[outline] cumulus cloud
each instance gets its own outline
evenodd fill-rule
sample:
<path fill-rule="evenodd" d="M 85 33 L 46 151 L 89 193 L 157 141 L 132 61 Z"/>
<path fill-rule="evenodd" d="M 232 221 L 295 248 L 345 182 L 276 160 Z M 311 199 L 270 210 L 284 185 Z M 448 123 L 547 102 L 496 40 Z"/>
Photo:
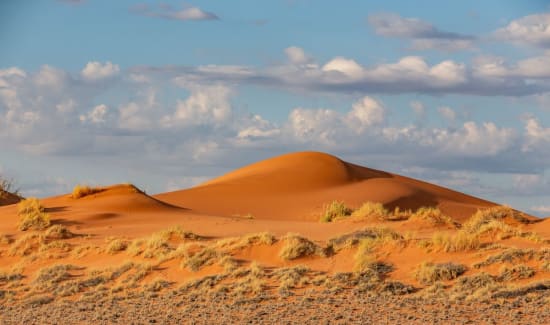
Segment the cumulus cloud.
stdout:
<path fill-rule="evenodd" d="M 231 89 L 223 85 L 209 86 L 201 86 L 191 86 L 191 95 L 186 99 L 177 101 L 176 109 L 174 113 L 163 117 L 161 123 L 166 127 L 172 127 L 192 125 L 203 125 L 208 124 L 218 126 L 224 124 L 231 117 L 232 109 L 229 100 L 231 93 Z"/>
<path fill-rule="evenodd" d="M 451 108 L 447 106 L 443 106 L 438 108 L 438 111 L 441 116 L 450 121 L 455 121 L 457 116 L 455 111 Z"/>
<path fill-rule="evenodd" d="M 369 15 L 368 22 L 374 29 L 377 35 L 389 37 L 394 37 L 412 40 L 412 48 L 416 50 L 420 50 L 437 49 L 447 51 L 454 51 L 468 49 L 473 47 L 474 36 L 465 35 L 441 30 L 429 23 L 416 18 L 406 18 L 394 13 L 382 13 L 378 14 Z"/>
<path fill-rule="evenodd" d="M 169 5 L 160 5 L 155 8 L 150 6 L 146 4 L 141 4 L 131 8 L 130 11 L 141 15 L 166 19 L 185 21 L 196 21 L 215 20 L 219 20 L 219 17 L 214 13 L 205 11 L 197 7 L 190 7 L 179 9 L 173 7 Z"/>
<path fill-rule="evenodd" d="M 84 80 L 91 81 L 95 81 L 103 79 L 110 78 L 118 74 L 120 70 L 119 66 L 108 61 L 103 64 L 96 61 L 92 61 L 87 63 L 85 67 L 81 70 L 81 75 Z"/>
<path fill-rule="evenodd" d="M 544 48 L 550 48 L 550 13 L 542 13 L 540 14 L 528 15 L 512 21 L 506 26 L 496 31 L 494 35 L 497 39 L 509 41 L 519 44 L 524 44 Z"/>
<path fill-rule="evenodd" d="M 297 92 L 326 92 L 351 94 L 396 93 L 455 94 L 465 94 L 489 96 L 519 96 L 537 94 L 550 91 L 550 76 L 541 69 L 535 74 L 536 69 L 529 72 L 527 67 L 533 65 L 528 59 L 509 64 L 503 61 L 493 60 L 489 57 L 477 57 L 471 65 L 451 60 L 445 60 L 431 64 L 419 56 L 405 56 L 394 62 L 366 66 L 353 59 L 340 56 L 333 58 L 322 64 L 318 64 L 312 59 L 305 64 L 296 64 L 305 60 L 303 50 L 294 47 L 289 61 L 283 64 L 263 67 L 234 66 L 230 65 L 210 65 L 194 67 L 184 66 L 152 67 L 143 66 L 131 68 L 129 74 L 142 76 L 147 79 L 174 78 L 183 83 L 187 82 L 208 84 L 217 82 L 242 85 L 251 84 L 256 86 L 275 87 Z"/>
<path fill-rule="evenodd" d="M 287 48 L 284 51 L 289 61 L 294 64 L 304 64 L 309 63 L 313 60 L 312 59 L 309 55 L 308 56 L 302 48 L 294 46 L 292 46 Z"/>

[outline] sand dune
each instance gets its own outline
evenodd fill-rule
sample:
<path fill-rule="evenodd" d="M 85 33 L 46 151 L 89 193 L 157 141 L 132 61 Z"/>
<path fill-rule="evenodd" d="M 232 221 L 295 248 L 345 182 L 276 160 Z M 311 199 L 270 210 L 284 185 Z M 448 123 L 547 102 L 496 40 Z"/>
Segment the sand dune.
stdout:
<path fill-rule="evenodd" d="M 341 200 L 353 207 L 358 207 L 365 201 L 381 202 L 388 208 L 416 209 L 423 206 L 439 207 L 443 212 L 460 221 L 468 217 L 478 209 L 494 206 L 494 203 L 421 181 L 348 163 L 328 154 L 313 152 L 300 152 L 280 156 L 249 165 L 207 182 L 193 188 L 155 195 L 154 197 L 165 202 L 197 211 L 203 213 L 227 216 L 252 214 L 255 218 L 317 221 L 324 204 L 336 200 Z"/>

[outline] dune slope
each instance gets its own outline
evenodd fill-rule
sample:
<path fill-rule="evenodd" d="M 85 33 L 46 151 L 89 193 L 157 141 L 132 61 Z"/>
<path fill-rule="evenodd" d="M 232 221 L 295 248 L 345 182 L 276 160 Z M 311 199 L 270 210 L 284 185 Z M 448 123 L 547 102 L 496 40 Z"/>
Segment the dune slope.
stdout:
<path fill-rule="evenodd" d="M 192 209 L 202 213 L 227 216 L 252 214 L 253 218 L 291 220 L 317 220 L 324 205 L 334 200 L 340 200 L 353 207 L 359 206 L 366 201 L 381 202 L 388 208 L 416 209 L 423 206 L 438 207 L 452 217 L 461 222 L 478 209 L 494 206 L 494 203 L 428 183 L 405 177 L 348 163 L 328 154 L 316 152 L 300 152 L 280 156 L 249 165 L 207 182 L 193 188 L 172 192 L 159 194 L 154 197 L 167 203 Z"/>

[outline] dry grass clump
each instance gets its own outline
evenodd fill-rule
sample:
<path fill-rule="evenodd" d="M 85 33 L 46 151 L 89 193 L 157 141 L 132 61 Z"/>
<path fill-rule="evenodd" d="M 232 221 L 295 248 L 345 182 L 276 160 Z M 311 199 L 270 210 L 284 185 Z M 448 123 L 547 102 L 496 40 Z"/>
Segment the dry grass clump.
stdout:
<path fill-rule="evenodd" d="M 300 265 L 289 268 L 281 268 L 274 270 L 272 275 L 273 279 L 279 282 L 279 291 L 283 291 L 302 286 L 308 283 L 307 277 L 307 273 L 311 270 L 308 267 Z"/>
<path fill-rule="evenodd" d="M 34 251 L 38 251 L 41 245 L 45 243 L 43 235 L 36 233 L 29 233 L 19 237 L 10 247 L 8 251 L 8 255 L 13 256 L 24 256 L 28 255 Z"/>
<path fill-rule="evenodd" d="M 197 241 L 205 238 L 192 232 L 184 230 L 181 226 L 178 225 L 158 232 L 152 235 L 155 237 L 161 238 L 166 241 L 175 240 L 190 240 Z"/>
<path fill-rule="evenodd" d="M 415 278 L 420 282 L 427 285 L 433 284 L 438 281 L 452 280 L 458 277 L 463 274 L 466 270 L 465 266 L 461 264 L 449 263 L 445 263 L 437 264 L 424 262 L 418 266 L 414 273 Z"/>
<path fill-rule="evenodd" d="M 543 248 L 539 250 L 527 249 L 510 248 L 495 255 L 490 256 L 483 261 L 475 264 L 474 265 L 475 268 L 479 268 L 487 266 L 498 263 L 512 263 L 523 262 L 535 259 L 541 261 L 546 261 L 550 260 L 550 248 Z"/>
<path fill-rule="evenodd" d="M 471 276 L 467 276 L 461 277 L 457 280 L 451 291 L 451 298 L 457 299 L 461 300 L 466 298 L 473 299 L 486 298 L 490 296 L 490 293 L 496 290 L 500 287 L 494 277 L 484 272 L 482 272 Z"/>
<path fill-rule="evenodd" d="M 381 203 L 373 202 L 365 202 L 357 209 L 351 214 L 352 219 L 353 218 L 377 221 L 383 221 L 388 220 L 392 217 L 390 213 Z"/>
<path fill-rule="evenodd" d="M 124 251 L 128 246 L 128 242 L 125 240 L 117 238 L 115 238 L 108 243 L 106 247 L 106 252 L 110 254 L 115 254 L 119 252 Z"/>
<path fill-rule="evenodd" d="M 531 277 L 535 275 L 535 270 L 531 267 L 527 266 L 523 264 L 518 264 L 520 265 L 515 265 L 510 267 L 504 266 L 501 268 L 499 276 L 499 281 L 506 281 L 522 279 L 526 279 Z"/>
<path fill-rule="evenodd" d="M 60 225 L 54 225 L 50 227 L 49 227 L 44 234 L 44 236 L 48 239 L 68 239 L 74 237 L 74 234 L 65 227 L 66 226 Z"/>
<path fill-rule="evenodd" d="M 365 228 L 361 230 L 346 234 L 333 238 L 329 239 L 327 246 L 329 250 L 337 252 L 343 249 L 355 247 L 364 240 L 369 241 L 372 247 L 379 245 L 390 243 L 403 243 L 404 237 L 390 228 L 384 227 L 375 227 L 371 228 Z"/>
<path fill-rule="evenodd" d="M 456 224 L 451 218 L 444 214 L 440 209 L 431 207 L 421 207 L 409 217 L 408 221 L 416 221 L 427 222 L 434 226 L 441 226 L 445 225 L 456 226 Z"/>
<path fill-rule="evenodd" d="M 223 254 L 209 247 L 207 247 L 202 249 L 190 256 L 184 259 L 181 265 L 182 268 L 188 268 L 195 272 L 199 270 L 204 266 L 213 264 L 216 260 L 220 260 L 223 256 Z"/>
<path fill-rule="evenodd" d="M 314 255 L 325 256 L 325 251 L 321 247 L 309 240 L 296 234 L 289 233 L 281 239 L 284 243 L 284 244 L 279 253 L 279 257 L 285 260 L 292 260 L 303 257 Z"/>
<path fill-rule="evenodd" d="M 343 202 L 339 201 L 332 201 L 331 203 L 324 206 L 324 211 L 320 218 L 320 222 L 330 222 L 336 219 L 349 216 L 351 214 L 352 210 L 346 206 Z"/>
<path fill-rule="evenodd" d="M 478 235 L 474 234 L 470 234 L 462 231 L 460 231 L 453 235 L 438 232 L 433 235 L 430 244 L 437 248 L 439 248 L 446 252 L 457 252 L 473 250 L 479 249 L 481 246 L 481 242 Z"/>
<path fill-rule="evenodd" d="M 487 230 L 486 225 L 491 223 L 493 221 L 502 221 L 508 218 L 512 219 L 524 224 L 531 222 L 523 214 L 514 210 L 509 207 L 503 206 L 497 206 L 482 210 L 478 210 L 467 222 L 463 224 L 462 228 L 465 232 L 477 234 L 481 233 Z"/>
<path fill-rule="evenodd" d="M 19 202 L 18 207 L 18 214 L 20 218 L 18 225 L 19 230 L 23 231 L 30 230 L 42 230 L 48 228 L 51 224 L 49 215 L 44 212 L 44 209 L 40 202 L 37 198 L 28 198 Z"/>
<path fill-rule="evenodd" d="M 37 275 L 33 283 L 34 283 L 37 288 L 42 290 L 46 290 L 54 288 L 58 283 L 68 279 L 71 277 L 69 271 L 74 270 L 79 268 L 75 266 L 67 264 L 59 264 L 51 266 L 42 268 L 37 273 Z"/>
<path fill-rule="evenodd" d="M 273 245 L 276 241 L 276 237 L 272 234 L 268 232 L 261 232 L 259 233 L 254 233 L 239 237 L 225 238 L 217 241 L 213 246 L 213 247 L 230 251 L 237 250 L 254 245 L 260 244 L 269 245 Z"/>
<path fill-rule="evenodd" d="M 143 288 L 147 291 L 154 292 L 158 292 L 162 290 L 171 286 L 172 282 L 167 281 L 164 279 L 160 278 L 156 278 L 150 283 L 148 284 Z"/>
<path fill-rule="evenodd" d="M 85 185 L 76 185 L 73 189 L 71 197 L 74 199 L 77 199 L 103 191 L 103 189 L 96 187 L 92 187 Z"/>

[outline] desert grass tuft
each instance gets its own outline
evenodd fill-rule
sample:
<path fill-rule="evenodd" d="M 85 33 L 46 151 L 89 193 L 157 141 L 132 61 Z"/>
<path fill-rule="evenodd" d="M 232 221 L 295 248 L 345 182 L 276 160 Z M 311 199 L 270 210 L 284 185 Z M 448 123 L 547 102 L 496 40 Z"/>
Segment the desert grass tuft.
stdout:
<path fill-rule="evenodd" d="M 445 263 L 437 264 L 424 262 L 420 264 L 414 272 L 414 275 L 417 280 L 423 284 L 430 285 L 440 281 L 452 280 L 455 279 L 461 275 L 466 271 L 466 267 L 461 264 L 449 263 Z"/>
<path fill-rule="evenodd" d="M 336 252 L 343 249 L 355 247 L 363 240 L 370 240 L 372 244 L 380 245 L 390 243 L 404 243 L 404 237 L 390 228 L 384 227 L 374 227 L 370 228 L 366 228 L 351 233 L 345 234 L 329 239 L 328 244 L 327 242 L 328 249 Z"/>
<path fill-rule="evenodd" d="M 431 207 L 421 207 L 410 216 L 408 220 L 411 221 L 418 221 L 427 222 L 434 226 L 444 226 L 442 225 L 456 226 L 455 222 L 448 216 L 444 214 L 440 209 Z"/>
<path fill-rule="evenodd" d="M 435 248 L 439 248 L 446 252 L 459 252 L 463 251 L 476 250 L 481 247 L 481 242 L 478 235 L 474 234 L 470 234 L 462 231 L 460 231 L 453 235 L 437 232 L 432 236 L 431 243 Z"/>
<path fill-rule="evenodd" d="M 44 207 L 40 203 L 40 201 L 36 198 L 28 198 L 19 202 L 18 207 L 18 214 L 20 219 L 18 225 L 19 230 L 23 231 L 32 230 L 43 230 L 49 227 L 51 223 L 50 218 L 48 214 L 44 212 Z"/>
<path fill-rule="evenodd" d="M 356 219 L 376 221 L 381 221 L 390 220 L 391 216 L 390 212 L 380 203 L 376 202 L 364 202 L 359 208 L 355 210 L 351 213 L 351 217 Z"/>
<path fill-rule="evenodd" d="M 346 206 L 343 202 L 339 201 L 332 201 L 332 202 L 324 206 L 324 211 L 321 216 L 320 219 L 321 222 L 330 222 L 340 218 L 349 216 L 352 212 L 352 210 Z"/>
<path fill-rule="evenodd" d="M 54 225 L 50 227 L 45 231 L 44 236 L 48 239 L 66 239 L 73 238 L 75 235 L 64 226 L 62 225 Z"/>
<path fill-rule="evenodd" d="M 106 247 L 106 252 L 110 254 L 115 254 L 119 252 L 124 251 L 128 246 L 128 242 L 125 240 L 117 238 L 115 238 L 108 243 Z"/>
<path fill-rule="evenodd" d="M 74 199 L 77 199 L 101 192 L 103 189 L 96 187 L 92 187 L 85 185 L 76 185 L 73 189 L 71 197 Z"/>
<path fill-rule="evenodd" d="M 195 272 L 199 270 L 204 266 L 213 264 L 217 260 L 221 259 L 224 255 L 214 249 L 209 247 L 206 247 L 201 250 L 195 253 L 187 258 L 185 258 L 181 265 L 182 268 L 188 268 Z"/>
<path fill-rule="evenodd" d="M 506 266 L 501 266 L 500 273 L 498 277 L 499 281 L 509 281 L 513 280 L 526 279 L 531 277 L 535 275 L 535 270 L 531 267 L 527 266 L 523 264 L 518 264 L 520 265 L 515 265 L 510 267 Z"/>
<path fill-rule="evenodd" d="M 281 239 L 284 244 L 279 253 L 279 257 L 285 260 L 292 260 L 297 259 L 303 257 L 314 255 L 325 256 L 325 250 L 313 242 L 307 239 L 296 234 L 289 233 Z"/>

